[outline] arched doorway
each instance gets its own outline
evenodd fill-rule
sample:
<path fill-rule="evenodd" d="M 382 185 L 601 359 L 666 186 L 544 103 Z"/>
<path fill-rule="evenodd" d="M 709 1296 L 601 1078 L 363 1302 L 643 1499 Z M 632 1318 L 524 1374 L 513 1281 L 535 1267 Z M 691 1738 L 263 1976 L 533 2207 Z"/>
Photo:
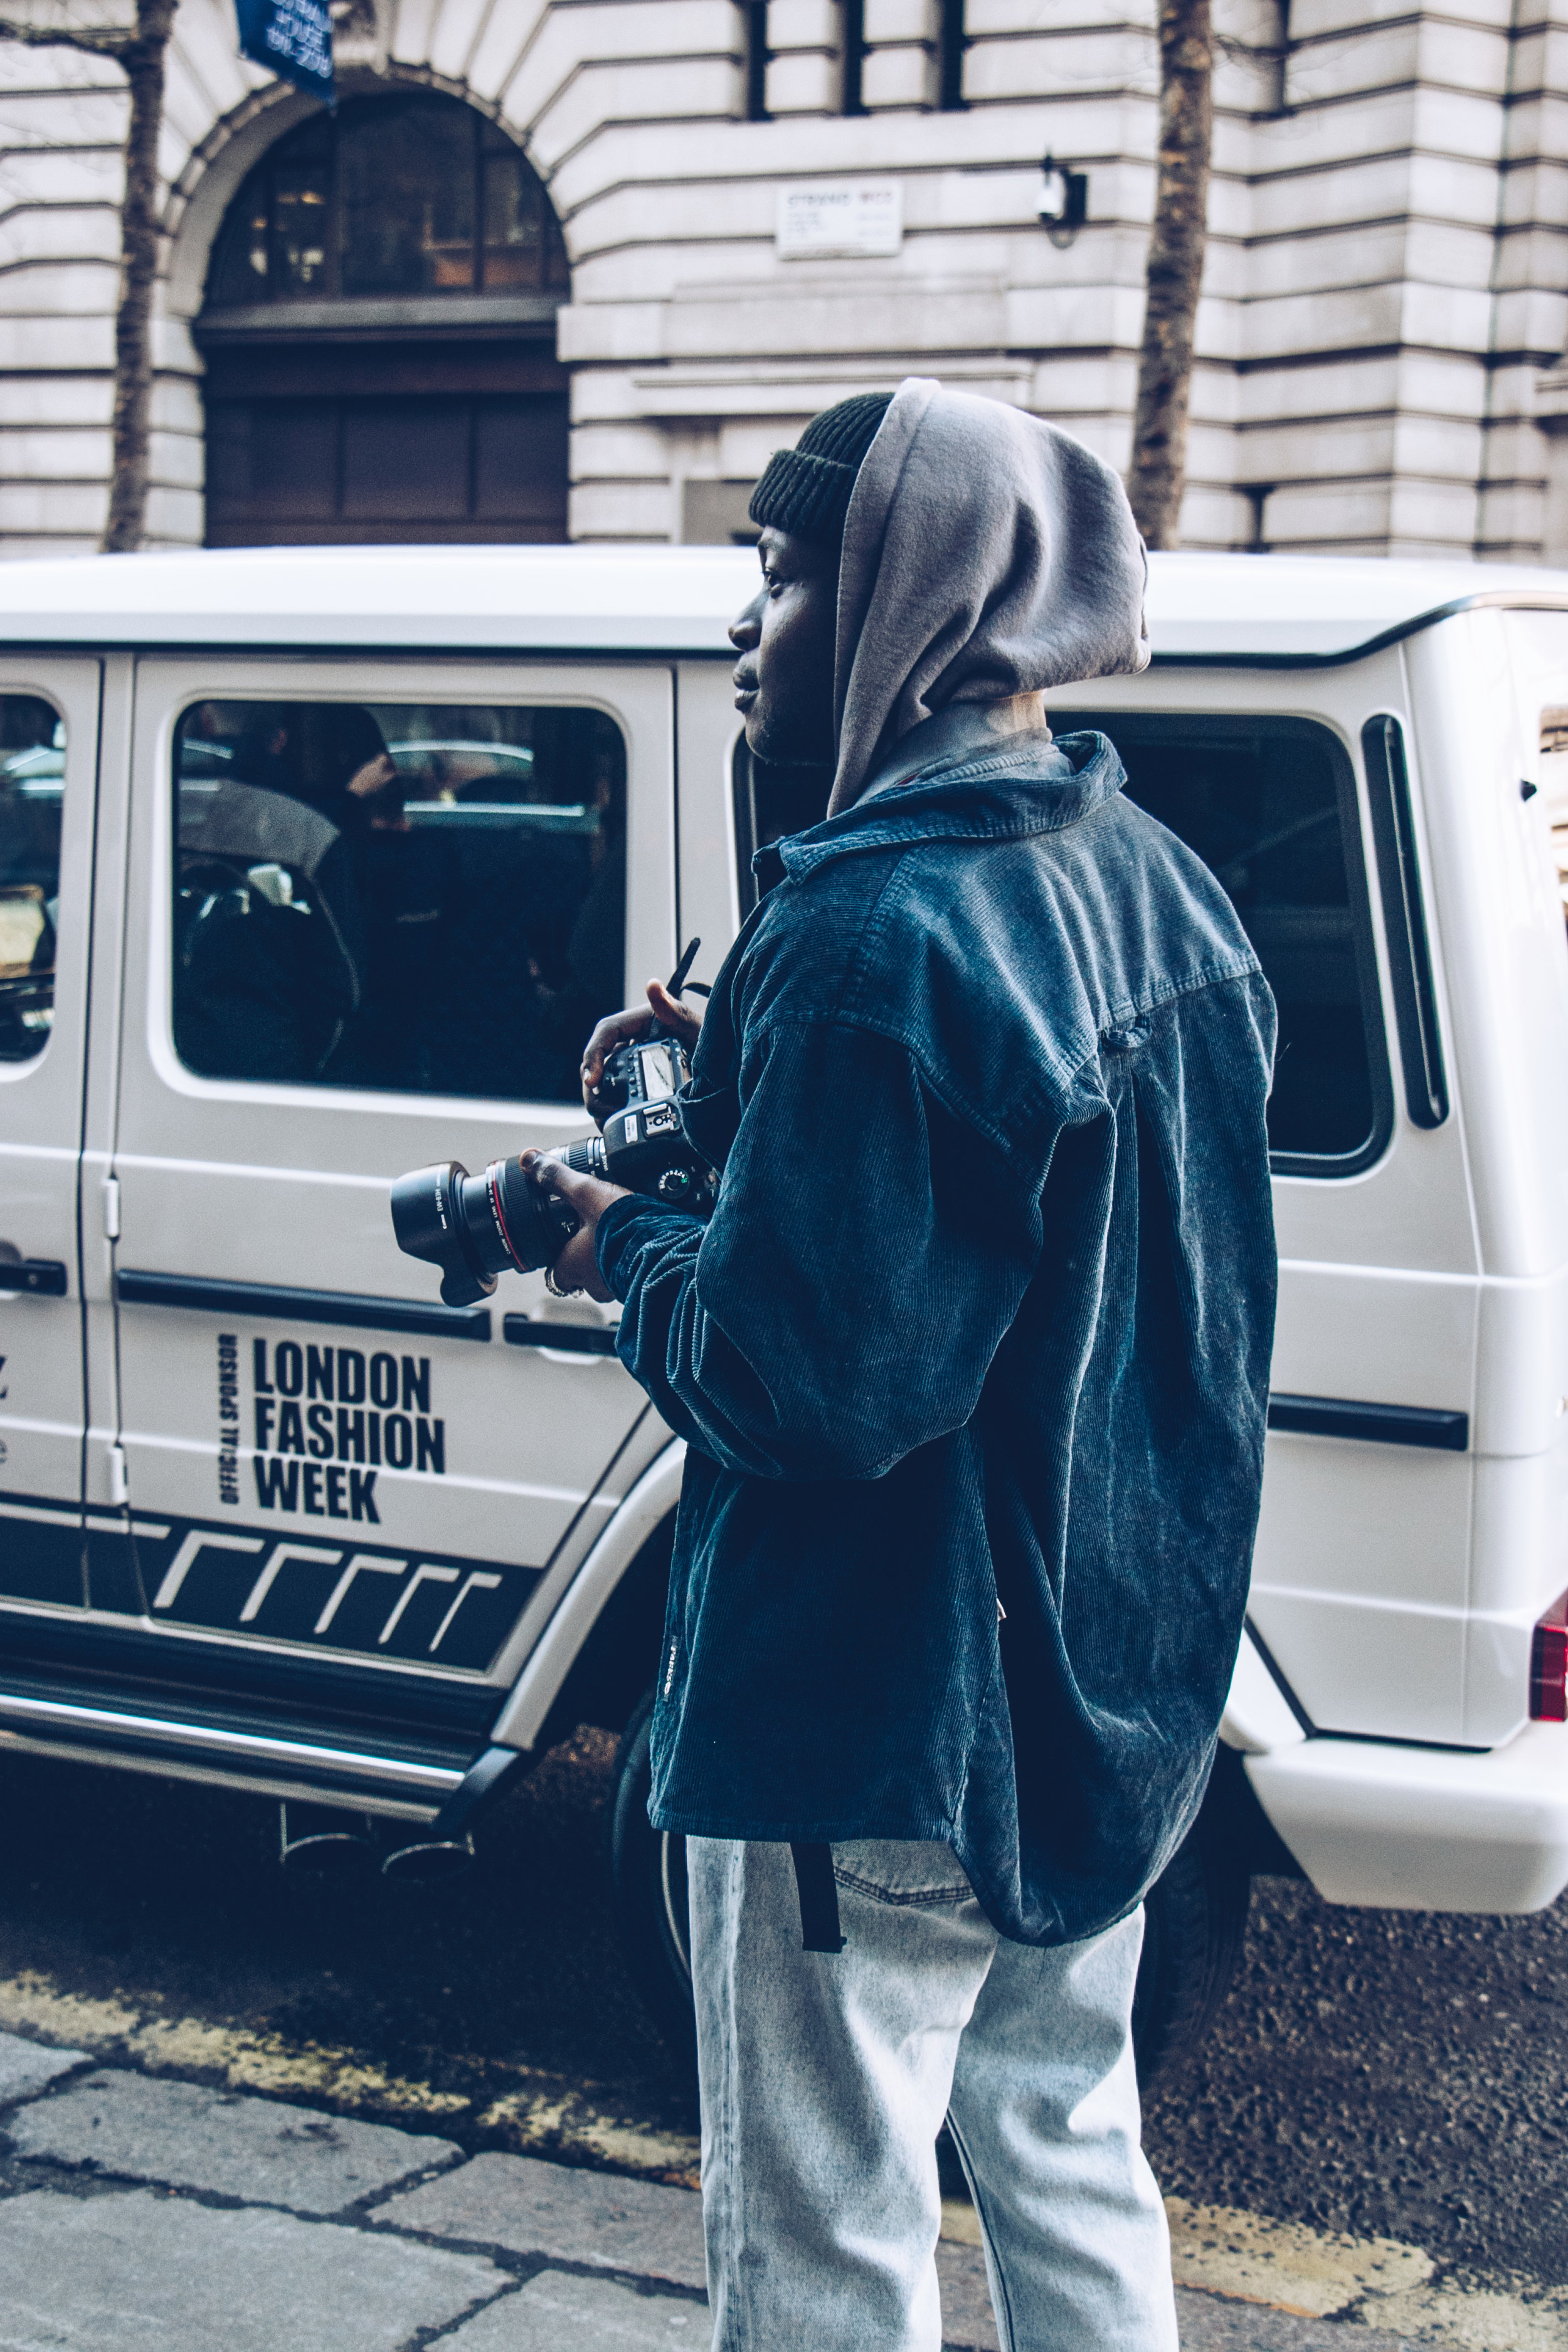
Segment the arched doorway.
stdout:
<path fill-rule="evenodd" d="M 335 115 L 321 112 L 279 141 L 246 179 L 217 238 L 195 335 L 205 360 L 208 545 L 410 541 L 560 541 L 566 536 L 568 380 L 555 358 L 554 312 L 567 298 L 568 267 L 559 227 L 542 182 L 507 133 L 461 101 L 419 89 L 345 100 Z"/>

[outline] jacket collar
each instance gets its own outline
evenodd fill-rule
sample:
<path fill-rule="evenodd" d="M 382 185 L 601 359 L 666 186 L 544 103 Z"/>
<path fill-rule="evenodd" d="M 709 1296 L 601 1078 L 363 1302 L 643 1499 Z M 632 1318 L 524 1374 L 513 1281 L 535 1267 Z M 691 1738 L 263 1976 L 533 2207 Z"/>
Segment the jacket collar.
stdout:
<path fill-rule="evenodd" d="M 1058 830 L 1076 822 L 1115 794 L 1126 774 L 1110 740 L 1093 731 L 1055 740 L 1048 731 L 1000 735 L 985 720 L 983 705 L 956 705 L 921 723 L 880 762 L 856 804 L 837 816 L 758 852 L 752 866 L 776 857 L 788 876 L 802 876 L 839 855 L 943 839 L 1001 840 Z"/>

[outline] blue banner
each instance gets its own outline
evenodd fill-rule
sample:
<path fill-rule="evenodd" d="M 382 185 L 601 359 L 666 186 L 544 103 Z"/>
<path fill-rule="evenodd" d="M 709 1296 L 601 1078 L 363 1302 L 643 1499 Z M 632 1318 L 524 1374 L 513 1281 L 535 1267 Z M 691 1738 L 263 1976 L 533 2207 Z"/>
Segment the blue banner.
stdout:
<path fill-rule="evenodd" d="M 236 0 L 241 54 L 331 104 L 335 99 L 331 18 L 326 0 Z"/>

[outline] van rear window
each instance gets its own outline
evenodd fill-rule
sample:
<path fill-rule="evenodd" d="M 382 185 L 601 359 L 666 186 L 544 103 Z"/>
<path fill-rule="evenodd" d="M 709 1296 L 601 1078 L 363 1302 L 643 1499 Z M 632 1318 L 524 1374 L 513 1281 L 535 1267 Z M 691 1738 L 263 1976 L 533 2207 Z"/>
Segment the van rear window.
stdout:
<path fill-rule="evenodd" d="M 1279 1023 L 1275 1082 L 1268 1114 L 1271 1155 L 1277 1172 L 1323 1176 L 1355 1172 L 1382 1152 L 1392 1128 L 1392 1097 L 1384 1042 L 1353 778 L 1343 747 L 1329 730 L 1308 719 L 1054 711 L 1058 733 L 1095 727 L 1113 740 L 1128 772 L 1128 795 L 1186 843 L 1214 872 L 1232 899 L 1275 995 Z"/>
<path fill-rule="evenodd" d="M 34 696 L 0 695 L 0 1062 L 26 1061 L 41 1052 L 49 1035 L 53 1016 L 65 749 L 65 727 L 52 705 Z"/>
<path fill-rule="evenodd" d="M 597 1019 L 624 1003 L 626 755 L 619 728 L 594 709 L 205 701 L 184 711 L 175 736 L 173 1029 L 181 1061 L 203 1076 L 542 1101 L 578 1100 L 581 1045 Z"/>

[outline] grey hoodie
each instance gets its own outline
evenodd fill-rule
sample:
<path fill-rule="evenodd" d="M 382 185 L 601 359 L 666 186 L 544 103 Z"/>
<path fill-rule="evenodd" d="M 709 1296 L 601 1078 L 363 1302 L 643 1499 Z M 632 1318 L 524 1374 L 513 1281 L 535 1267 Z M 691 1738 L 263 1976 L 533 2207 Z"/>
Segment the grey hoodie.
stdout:
<path fill-rule="evenodd" d="M 1061 429 L 993 400 L 946 391 L 933 380 L 910 377 L 900 384 L 858 471 L 846 521 L 839 580 L 835 695 L 837 761 L 828 815 L 853 805 L 877 765 L 911 729 L 953 702 L 989 702 L 1083 678 L 1142 670 L 1150 656 L 1142 619 L 1147 563 L 1121 479 L 1102 459 Z"/>

